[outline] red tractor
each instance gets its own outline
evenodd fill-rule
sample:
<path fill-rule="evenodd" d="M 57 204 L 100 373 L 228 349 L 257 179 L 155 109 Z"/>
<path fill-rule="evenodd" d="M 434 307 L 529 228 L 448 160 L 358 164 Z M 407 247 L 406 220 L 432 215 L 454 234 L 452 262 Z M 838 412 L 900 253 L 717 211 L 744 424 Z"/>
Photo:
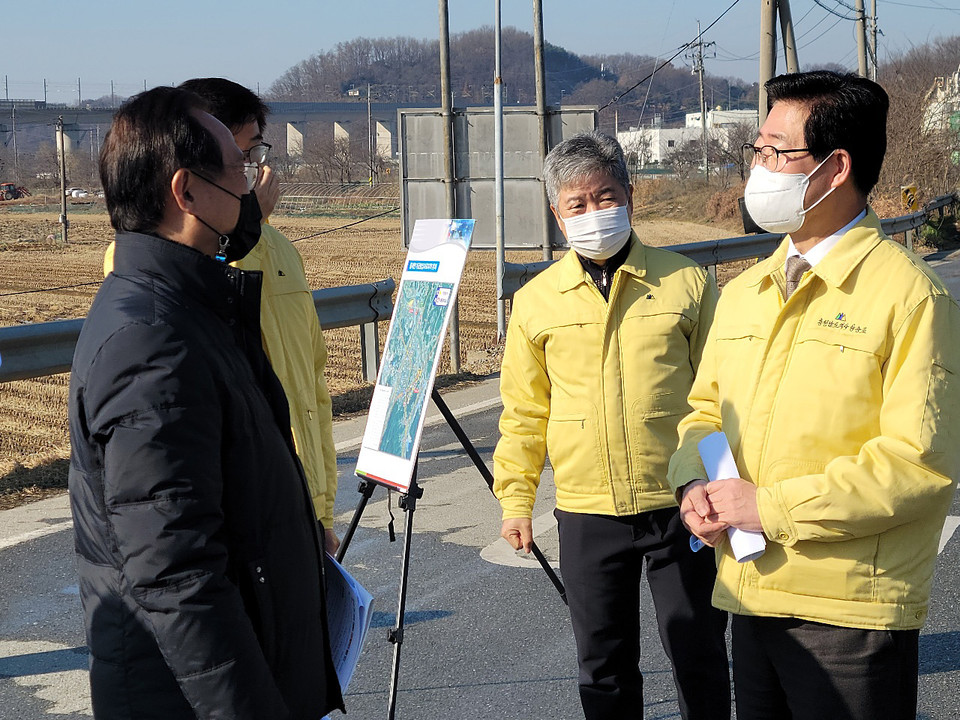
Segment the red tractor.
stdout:
<path fill-rule="evenodd" d="M 29 191 L 24 187 L 15 185 L 14 183 L 0 183 L 0 200 L 12 200 L 26 197 L 30 195 Z"/>

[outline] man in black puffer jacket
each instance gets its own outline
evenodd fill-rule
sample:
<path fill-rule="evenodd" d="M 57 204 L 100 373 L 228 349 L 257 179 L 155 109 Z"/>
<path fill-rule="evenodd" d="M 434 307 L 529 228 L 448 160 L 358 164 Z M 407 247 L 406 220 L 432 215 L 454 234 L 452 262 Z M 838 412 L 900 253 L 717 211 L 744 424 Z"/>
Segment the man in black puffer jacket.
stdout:
<path fill-rule="evenodd" d="M 202 110 L 202 100 L 181 89 L 157 88 L 135 97 L 118 112 L 101 154 L 101 177 L 112 225 L 117 230 L 115 268 L 96 296 L 78 343 L 71 378 L 69 419 L 72 447 L 70 485 L 81 591 L 89 649 L 93 706 L 97 720 L 146 719 L 316 720 L 343 703 L 329 651 L 320 541 L 301 468 L 294 452 L 284 394 L 262 351 L 259 328 L 260 274 L 238 271 L 216 257 L 233 261 L 255 243 L 260 222 L 250 217 L 249 173 L 228 129 Z"/>

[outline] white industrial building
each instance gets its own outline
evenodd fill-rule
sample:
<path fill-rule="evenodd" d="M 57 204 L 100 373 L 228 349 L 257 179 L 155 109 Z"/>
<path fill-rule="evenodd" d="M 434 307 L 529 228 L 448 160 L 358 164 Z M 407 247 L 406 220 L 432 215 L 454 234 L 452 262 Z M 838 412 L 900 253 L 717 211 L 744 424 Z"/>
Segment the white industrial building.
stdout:
<path fill-rule="evenodd" d="M 650 127 L 632 128 L 617 133 L 617 137 L 628 156 L 636 152 L 638 165 L 643 166 L 650 164 L 665 164 L 673 152 L 688 142 L 701 139 L 701 114 L 697 112 L 687 114 L 684 128 L 665 128 L 655 125 Z M 721 139 L 733 127 L 744 124 L 749 125 L 754 132 L 759 128 L 758 112 L 754 110 L 712 110 L 707 112 L 707 130 L 711 137 Z"/>

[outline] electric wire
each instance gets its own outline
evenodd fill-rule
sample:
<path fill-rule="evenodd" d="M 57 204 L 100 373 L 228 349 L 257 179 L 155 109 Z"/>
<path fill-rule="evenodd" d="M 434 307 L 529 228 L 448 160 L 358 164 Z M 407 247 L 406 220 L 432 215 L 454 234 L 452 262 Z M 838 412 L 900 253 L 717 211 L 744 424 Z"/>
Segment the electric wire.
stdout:
<path fill-rule="evenodd" d="M 653 77 L 657 72 L 670 63 L 677 57 L 701 38 L 709 30 L 715 25 L 735 6 L 741 1 L 735 0 L 726 10 L 705 28 L 701 32 L 698 36 L 679 48 L 675 54 L 655 68 L 651 73 L 623 92 L 616 94 L 613 98 L 598 109 L 598 113 L 613 104 L 619 102 L 623 97 L 637 88 L 642 84 Z"/>
<path fill-rule="evenodd" d="M 838 13 L 835 9 L 831 8 L 826 5 L 820 0 L 813 0 L 816 4 L 829 13 L 834 15 L 845 20 L 854 21 L 859 19 L 856 17 L 849 17 Z M 848 8 L 838 1 L 840 0 L 833 0 L 839 5 L 848 9 L 854 10 L 852 8 Z"/>
<path fill-rule="evenodd" d="M 884 0 L 885 4 L 921 9 L 938 10 L 946 10 L 960 15 L 960 8 L 955 8 L 944 5 L 934 0 L 930 0 L 936 3 L 935 5 L 924 5 L 912 3 L 900 2 L 892 0 Z"/>

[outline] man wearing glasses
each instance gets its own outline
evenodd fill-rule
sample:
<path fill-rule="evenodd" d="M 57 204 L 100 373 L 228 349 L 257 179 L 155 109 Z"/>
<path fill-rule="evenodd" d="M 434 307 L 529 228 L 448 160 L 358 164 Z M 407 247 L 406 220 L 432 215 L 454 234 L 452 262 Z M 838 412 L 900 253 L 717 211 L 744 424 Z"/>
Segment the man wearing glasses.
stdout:
<path fill-rule="evenodd" d="M 332 427 L 332 404 L 324 374 L 327 352 L 301 257 L 291 242 L 266 221 L 262 227 L 260 241 L 235 266 L 242 269 L 262 271 L 261 327 L 264 349 L 284 388 L 290 408 L 292 434 L 307 478 L 316 515 L 323 528 L 326 550 L 333 555 L 339 546 L 339 540 L 333 528 L 333 509 L 337 486 L 337 463 Z M 211 113 L 230 129 L 246 160 L 260 169 L 255 190 L 265 220 L 271 215 L 279 199 L 279 182 L 266 162 L 271 146 L 262 140 L 268 108 L 256 94 L 241 85 L 222 78 L 199 78 L 186 81 L 180 87 L 194 92 L 207 102 Z"/>
<path fill-rule="evenodd" d="M 258 308 L 260 275 L 233 268 L 223 261 L 248 242 L 250 201 L 251 175 L 229 130 L 206 111 L 198 96 L 177 88 L 159 87 L 134 97 L 117 112 L 100 154 L 100 173 L 111 223 L 117 232 L 113 268 L 94 299 L 77 343 L 70 380 L 69 417 L 71 448 L 69 482 L 81 600 L 89 654 L 91 695 L 95 717 L 101 720 L 318 718 L 343 704 L 329 648 L 324 591 L 322 542 L 293 445 L 284 393 L 261 348 Z"/>
<path fill-rule="evenodd" d="M 885 236 L 866 200 L 878 178 L 886 147 L 887 95 L 879 85 L 860 77 L 819 71 L 777 77 L 766 83 L 770 111 L 755 143 L 743 149 L 752 166 L 745 194 L 747 210 L 762 228 L 787 234 L 776 252 L 726 285 L 689 399 L 693 411 L 679 424 L 680 447 L 671 460 L 668 480 L 681 499 L 681 514 L 690 531 L 717 550 L 719 564 L 713 604 L 732 613 L 734 680 L 738 720 L 845 720 L 914 720 L 917 704 L 919 631 L 926 618 L 939 537 L 960 474 L 960 309 L 937 276 L 920 259 Z M 727 435 L 741 477 L 706 482 L 696 443 L 718 429 Z M 765 534 L 766 552 L 753 562 L 737 563 L 725 537 L 729 527 Z"/>
<path fill-rule="evenodd" d="M 226 256 L 236 268 L 263 271 L 260 320 L 264 350 L 284 389 L 290 409 L 291 428 L 298 455 L 304 468 L 316 516 L 323 530 L 326 550 L 333 555 L 339 546 L 339 540 L 333 528 L 333 508 L 337 485 L 336 454 L 332 429 L 332 403 L 324 375 L 327 351 L 299 253 L 285 236 L 266 222 L 258 223 L 259 241 L 251 235 L 252 242 L 233 241 L 233 253 Z M 272 214 L 280 195 L 279 181 L 266 162 L 271 146 L 262 140 L 268 108 L 256 94 L 241 85 L 222 78 L 198 78 L 185 81 L 180 87 L 196 94 L 204 100 L 210 113 L 228 127 L 243 155 L 247 179 L 255 183 L 252 188 L 264 222 Z M 105 259 L 105 274 L 111 270 L 112 245 Z"/>

